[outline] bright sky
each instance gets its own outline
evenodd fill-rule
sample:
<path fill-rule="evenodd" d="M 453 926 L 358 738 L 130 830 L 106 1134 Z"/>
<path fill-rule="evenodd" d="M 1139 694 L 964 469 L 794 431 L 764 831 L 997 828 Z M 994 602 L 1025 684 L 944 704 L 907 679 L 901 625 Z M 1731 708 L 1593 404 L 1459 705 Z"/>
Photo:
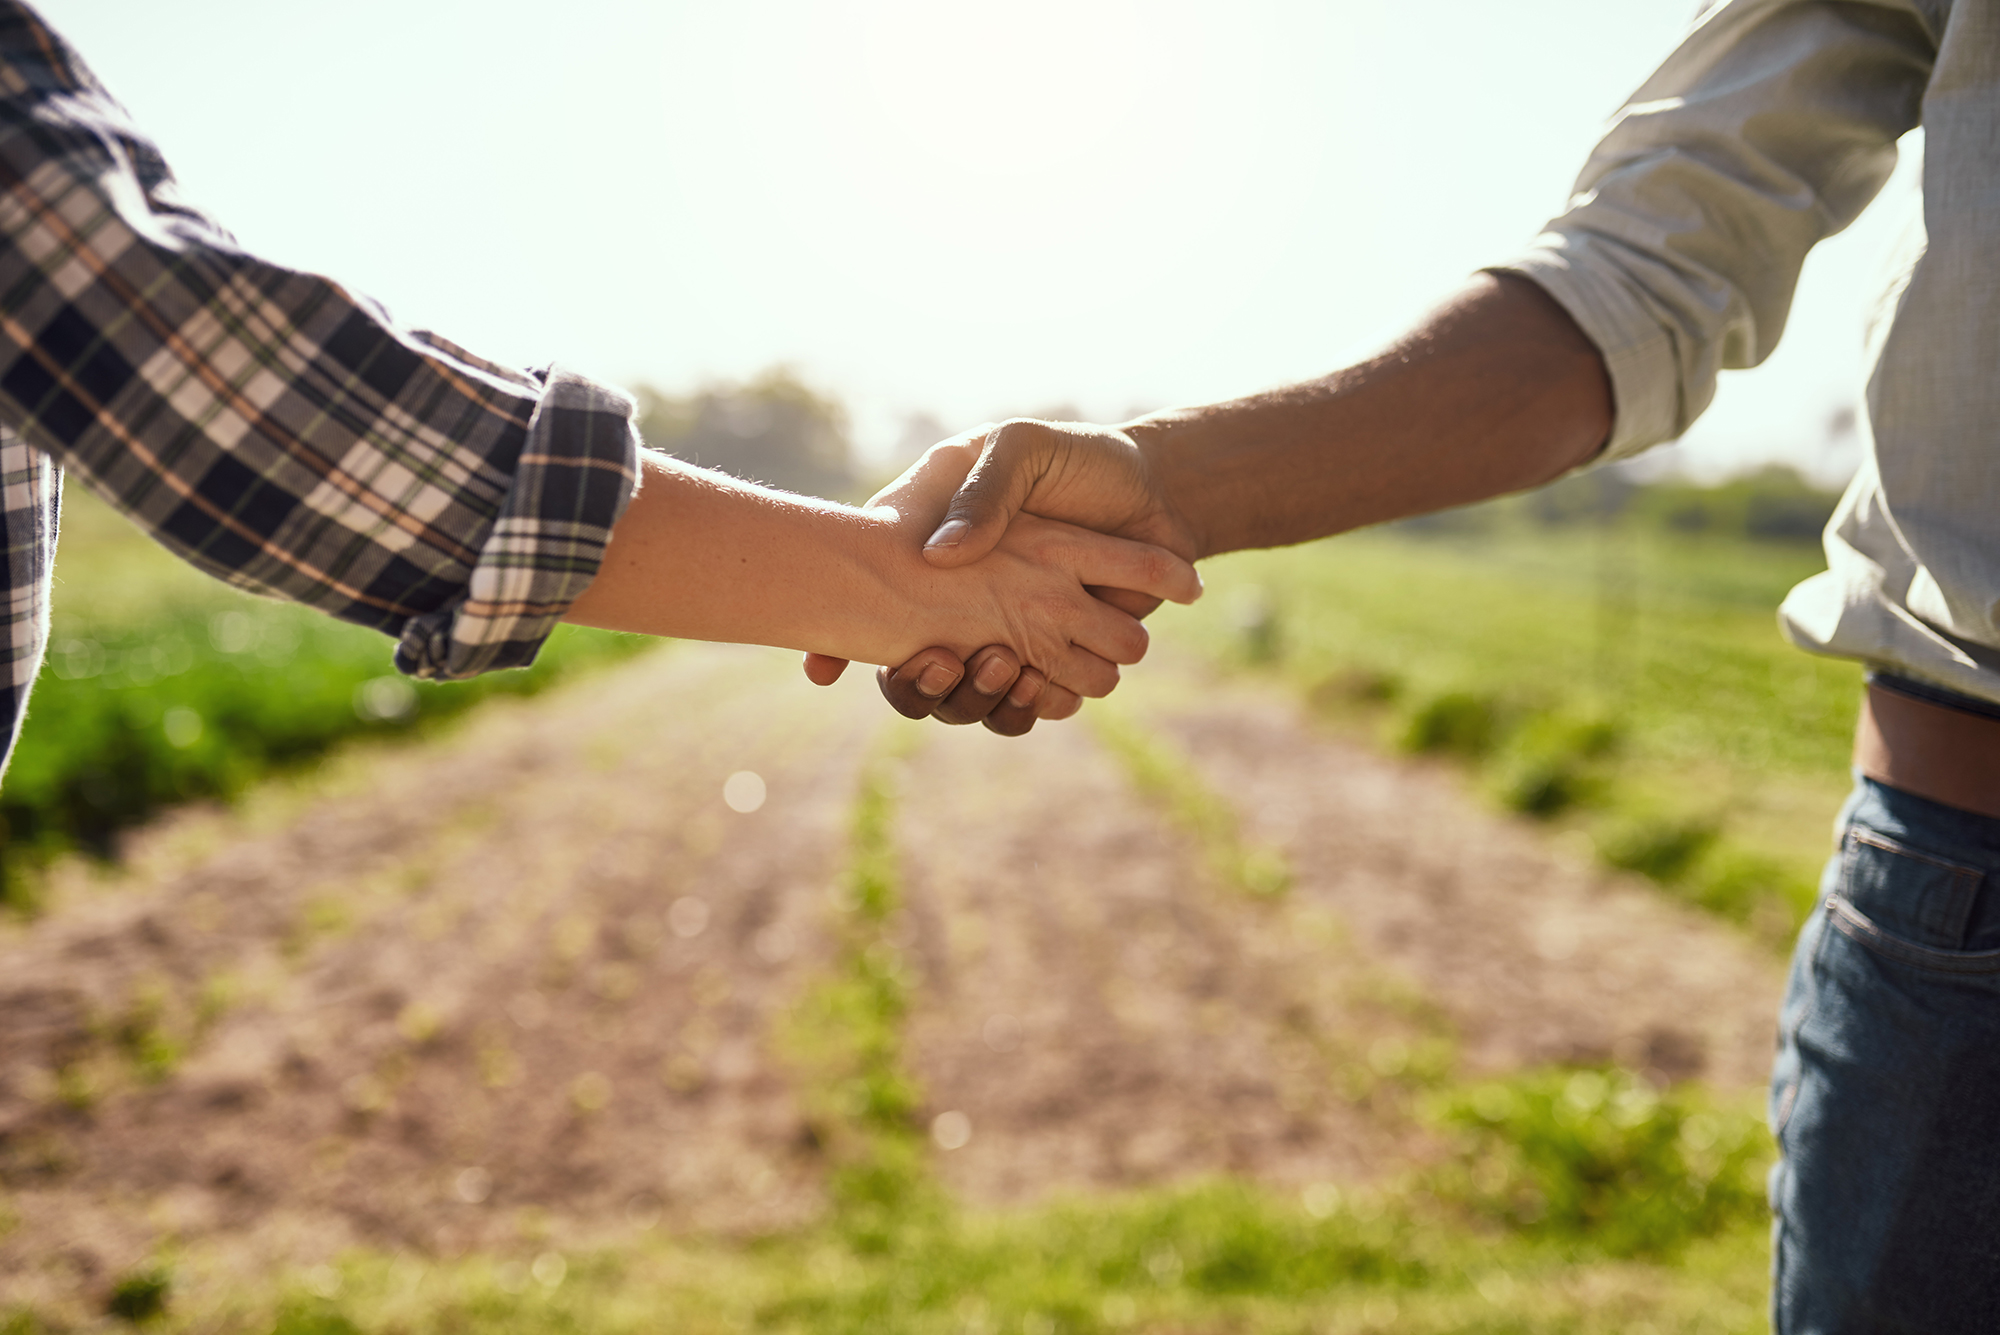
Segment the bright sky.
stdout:
<path fill-rule="evenodd" d="M 159 142 L 189 196 L 267 257 L 326 272 L 485 355 L 528 365 L 556 361 L 616 382 L 678 389 L 787 362 L 849 402 L 864 449 L 888 449 L 913 411 L 956 424 L 1070 403 L 1092 418 L 1237 394 L 1331 369 L 1367 352 L 1478 267 L 1515 252 L 1560 205 L 1603 120 L 1678 38 L 1694 0 L 1437 0 L 1421 6 L 1348 0 L 1012 0 L 1004 5 L 934 1 L 345 0 L 340 6 L 236 0 L 42 0 L 43 9 Z M 1730 377 L 1714 410 L 1679 449 L 1702 472 L 1778 458 L 1824 461 L 1826 417 L 1856 394 L 1862 313 L 1915 192 L 1911 153 L 1881 202 L 1812 258 L 1784 346 L 1761 372 Z"/>

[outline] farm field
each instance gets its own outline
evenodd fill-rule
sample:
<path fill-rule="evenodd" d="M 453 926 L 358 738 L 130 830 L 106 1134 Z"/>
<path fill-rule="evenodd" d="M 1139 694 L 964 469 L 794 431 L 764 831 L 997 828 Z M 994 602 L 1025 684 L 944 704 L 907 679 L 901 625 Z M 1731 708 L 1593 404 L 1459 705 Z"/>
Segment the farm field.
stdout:
<path fill-rule="evenodd" d="M 1778 965 L 1736 930 L 1546 849 L 1536 833 L 1469 804 L 1452 776 L 1312 733 L 1281 698 L 1209 682 L 1156 686 L 1128 715 L 1241 813 L 1240 838 L 1283 856 L 1290 889 L 1257 897 L 1214 876 L 1199 840 L 1133 788 L 1123 761 L 1088 728 L 1047 729 L 1019 744 L 887 719 L 864 681 L 822 695 L 792 684 L 786 657 L 684 645 L 478 715 L 421 747 L 354 750 L 318 774 L 261 788 L 232 812 L 185 812 L 132 838 L 120 873 L 67 863 L 49 890 L 50 910 L 0 943 L 6 1037 L 4 1298 L 20 1330 L 80 1328 L 161 1276 L 167 1329 L 643 1329 L 669 1310 L 686 1329 L 1421 1329 L 1756 1329 L 1763 1271 L 1754 1111 Z M 1627 1211 L 1594 1175 L 1691 1208 L 1629 1221 L 1624 1254 L 1600 1242 Z M 769 800 L 747 815 L 723 803 L 726 776 L 765 775 Z"/>
<path fill-rule="evenodd" d="M 1716 863 L 1805 877 L 1836 801 L 1852 669 L 1811 662 L 1777 642 L 1768 616 L 1796 550 L 1685 546 L 1605 579 L 1583 533 L 1489 544 L 1387 533 L 1210 564 L 1204 603 L 1161 614 L 1154 655 L 1109 704 L 1019 741 L 895 720 L 862 674 L 827 692 L 805 686 L 789 654 L 694 645 L 617 649 L 520 697 L 385 729 L 350 682 L 334 750 L 244 777 L 228 806 L 184 805 L 111 836 L 116 862 L 57 852 L 0 934 L 0 1330 L 369 1331 L 1410 1331 L 1745 1332 L 1765 1329 L 1760 1092 L 1781 976 L 1770 878 L 1718 899 Z M 1618 831 L 1645 823 L 1699 833 L 1681 867 L 1614 867 Z M 1553 808 L 1523 807 L 1507 782 L 1542 744 L 1577 785 Z M 1637 624 L 1611 656 L 1575 624 L 1578 609 Z M 1757 706 L 1774 691 L 1818 723 L 1787 735 Z M 1713 806 L 1718 774 L 1747 796 L 1744 812 Z M 265 610 L 224 591 L 207 616 Z M 1690 774 L 1711 806 L 1674 806 Z"/>
<path fill-rule="evenodd" d="M 1862 679 L 1857 664 L 1811 657 L 1783 642 L 1774 612 L 1791 585 L 1824 567 L 1817 546 L 1682 535 L 1631 525 L 1417 535 L 1392 527 L 1287 550 L 1238 554 L 1203 566 L 1210 594 L 1192 609 L 1163 609 L 1154 628 L 1162 643 L 1283 681 L 1327 720 L 1391 748 L 1450 756 L 1466 766 L 1494 806 L 1529 814 L 1623 868 L 1642 872 L 1689 900 L 1748 925 L 1781 949 L 1812 903 L 1834 813 L 1848 790 L 1847 762 Z"/>

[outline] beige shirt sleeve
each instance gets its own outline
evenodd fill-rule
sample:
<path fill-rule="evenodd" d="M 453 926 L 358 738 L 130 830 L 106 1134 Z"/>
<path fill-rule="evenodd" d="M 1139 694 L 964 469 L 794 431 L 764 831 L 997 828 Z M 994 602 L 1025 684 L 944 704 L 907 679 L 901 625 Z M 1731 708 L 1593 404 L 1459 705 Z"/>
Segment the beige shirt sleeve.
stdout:
<path fill-rule="evenodd" d="M 1937 45 L 1932 23 L 1916 3 L 1811 3 L 1798 0 L 1726 0 L 1705 10 L 1681 45 L 1618 112 L 1579 177 L 1568 209 L 1515 261 L 1495 268 L 1535 280 L 1568 310 L 1606 358 L 1618 411 L 1604 459 L 1625 457 L 1682 435 L 1712 400 L 1718 370 L 1756 366 L 1770 354 L 1783 331 L 1804 257 L 1815 243 L 1847 226 L 1879 191 L 1895 166 L 1897 138 L 1916 125 Z"/>

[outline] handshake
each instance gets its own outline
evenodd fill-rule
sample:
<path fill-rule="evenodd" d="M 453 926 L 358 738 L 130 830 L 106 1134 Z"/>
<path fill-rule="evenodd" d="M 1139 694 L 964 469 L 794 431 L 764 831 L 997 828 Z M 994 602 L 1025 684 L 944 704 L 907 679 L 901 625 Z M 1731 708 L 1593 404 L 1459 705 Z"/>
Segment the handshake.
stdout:
<path fill-rule="evenodd" d="M 1039 719 L 1073 716 L 1084 697 L 1104 697 L 1118 684 L 1119 666 L 1138 663 L 1149 643 L 1140 619 L 1164 601 L 1191 603 L 1202 589 L 1190 562 L 1199 554 L 1195 533 L 1165 498 L 1138 440 L 1127 429 L 1016 420 L 982 426 L 937 444 L 865 507 L 893 526 L 910 549 L 917 533 L 929 532 L 921 554 L 930 574 L 971 596 L 960 610 L 989 612 L 985 630 L 969 639 L 948 637 L 877 673 L 878 684 L 893 707 L 910 718 L 934 717 L 955 725 L 980 722 L 1001 735 L 1021 735 Z M 832 684 L 850 660 L 808 651 L 805 674 L 818 685 Z"/>
<path fill-rule="evenodd" d="M 900 712 L 1020 734 L 1038 718 L 1062 718 L 1116 686 L 1119 665 L 1138 662 L 1149 642 L 1138 620 L 1164 600 L 1191 602 L 1201 590 L 1190 561 L 1230 551 L 1295 543 L 1543 484 L 1596 456 L 1613 427 L 1613 397 L 1604 359 L 1563 309 L 1529 280 L 1484 273 L 1375 358 L 1318 379 L 1231 401 L 1150 415 L 1116 428 L 1016 420 L 942 441 L 863 509 L 769 491 L 659 455 L 645 455 L 641 489 L 617 524 L 598 575 L 565 615 L 583 624 L 676 637 L 747 642 L 807 650 L 807 676 L 828 684 L 853 660 L 883 664 L 882 689 Z"/>

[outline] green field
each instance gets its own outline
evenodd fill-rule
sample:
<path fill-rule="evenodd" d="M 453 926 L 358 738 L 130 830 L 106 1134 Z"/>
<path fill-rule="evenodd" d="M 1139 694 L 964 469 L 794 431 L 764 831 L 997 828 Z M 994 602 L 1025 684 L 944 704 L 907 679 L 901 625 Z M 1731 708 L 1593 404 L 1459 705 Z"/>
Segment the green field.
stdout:
<path fill-rule="evenodd" d="M 532 668 L 459 683 L 433 684 L 402 677 L 390 665 L 393 642 L 377 632 L 339 622 L 306 608 L 241 594 L 172 557 L 80 487 L 66 489 L 48 658 L 31 698 L 28 720 L 0 792 L 0 902 L 32 909 L 35 873 L 50 857 L 72 849 L 108 854 L 119 831 L 174 803 L 232 796 L 272 772 L 307 763 L 349 737 L 413 733 L 494 694 L 532 694 L 571 669 L 620 658 L 652 641 L 562 626 Z"/>
<path fill-rule="evenodd" d="M 1406 750 L 1454 755 L 1472 768 L 1495 802 L 1589 837 L 1605 860 L 1637 871 L 1782 943 L 1810 905 L 1833 816 L 1844 794 L 1860 667 L 1800 653 L 1780 638 L 1774 610 L 1790 586 L 1823 566 L 1817 546 L 1682 532 L 1636 523 L 1538 527 L 1505 510 L 1490 524 L 1373 530 L 1285 550 L 1235 554 L 1204 566 L 1208 595 L 1192 609 L 1165 609 L 1154 623 L 1163 642 L 1245 670 L 1272 674 L 1302 692 L 1325 717 Z"/>

